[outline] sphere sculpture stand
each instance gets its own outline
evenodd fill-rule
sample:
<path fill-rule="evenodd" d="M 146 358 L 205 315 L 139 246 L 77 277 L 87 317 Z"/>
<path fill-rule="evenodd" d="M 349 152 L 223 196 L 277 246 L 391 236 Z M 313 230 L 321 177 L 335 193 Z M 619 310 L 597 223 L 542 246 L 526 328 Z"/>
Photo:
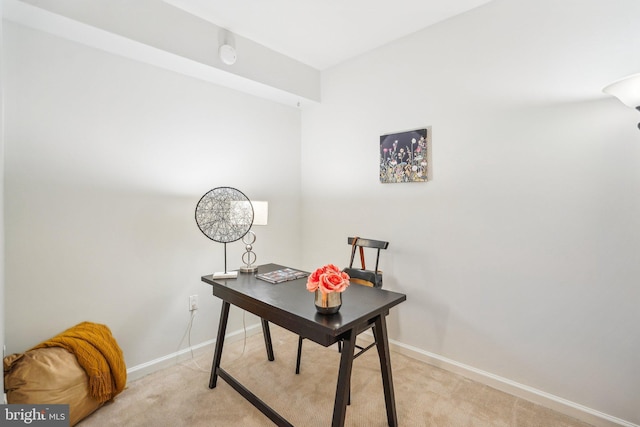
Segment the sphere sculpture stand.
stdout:
<path fill-rule="evenodd" d="M 243 238 L 249 231 L 253 222 L 254 211 L 250 200 L 239 190 L 229 187 L 219 187 L 211 190 L 202 197 L 195 208 L 195 220 L 202 233 L 211 240 L 224 244 L 224 272 L 217 272 L 212 275 L 217 279 L 237 277 L 237 271 L 227 272 L 227 263 L 226 244 Z"/>

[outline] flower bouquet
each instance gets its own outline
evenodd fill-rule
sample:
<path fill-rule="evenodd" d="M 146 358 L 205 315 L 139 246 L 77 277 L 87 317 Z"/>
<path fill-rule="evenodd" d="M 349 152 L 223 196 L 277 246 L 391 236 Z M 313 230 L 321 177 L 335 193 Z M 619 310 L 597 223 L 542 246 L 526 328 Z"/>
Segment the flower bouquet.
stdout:
<path fill-rule="evenodd" d="M 340 309 L 342 301 L 341 294 L 349 285 L 350 278 L 348 274 L 342 271 L 336 266 L 332 264 L 328 264 L 320 268 L 316 269 L 313 273 L 309 275 L 306 286 L 308 291 L 315 293 L 315 303 L 317 311 L 323 314 L 331 314 L 335 313 Z"/>

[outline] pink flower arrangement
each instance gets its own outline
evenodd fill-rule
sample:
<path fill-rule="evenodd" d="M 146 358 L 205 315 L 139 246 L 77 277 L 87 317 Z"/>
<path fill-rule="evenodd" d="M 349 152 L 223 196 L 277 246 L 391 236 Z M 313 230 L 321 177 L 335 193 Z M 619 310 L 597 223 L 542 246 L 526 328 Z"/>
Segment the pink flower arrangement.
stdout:
<path fill-rule="evenodd" d="M 348 274 L 342 271 L 336 266 L 332 264 L 328 264 L 320 268 L 319 268 L 309 275 L 306 286 L 310 292 L 314 292 L 319 289 L 322 293 L 343 292 L 349 285 L 350 278 Z"/>

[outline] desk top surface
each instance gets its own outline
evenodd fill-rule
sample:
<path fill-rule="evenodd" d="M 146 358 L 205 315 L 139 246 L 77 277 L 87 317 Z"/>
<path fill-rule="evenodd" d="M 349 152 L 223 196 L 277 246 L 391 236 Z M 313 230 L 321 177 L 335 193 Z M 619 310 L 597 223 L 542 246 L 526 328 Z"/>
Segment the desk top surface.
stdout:
<path fill-rule="evenodd" d="M 337 314 L 325 315 L 317 313 L 314 303 L 314 294 L 306 289 L 306 278 L 273 284 L 256 278 L 255 274 L 238 273 L 238 277 L 233 279 L 215 279 L 210 275 L 202 277 L 202 281 L 213 286 L 213 294 L 230 303 L 236 305 L 261 317 L 295 332 L 313 338 L 314 333 L 335 338 L 346 331 L 358 326 L 378 315 L 387 313 L 390 308 L 406 300 L 406 295 L 400 293 L 358 285 L 351 285 L 343 292 L 341 309 Z M 287 267 L 276 264 L 267 264 L 258 267 L 258 274 Z M 334 339 L 329 339 L 326 345 L 330 344 Z"/>

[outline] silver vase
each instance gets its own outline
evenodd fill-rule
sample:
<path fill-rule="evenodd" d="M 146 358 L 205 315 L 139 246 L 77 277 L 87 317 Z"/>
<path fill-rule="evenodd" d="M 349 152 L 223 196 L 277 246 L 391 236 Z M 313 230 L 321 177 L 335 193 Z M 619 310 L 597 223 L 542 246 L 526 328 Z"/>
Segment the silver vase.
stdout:
<path fill-rule="evenodd" d="M 341 306 L 342 302 L 342 292 L 336 292 L 324 293 L 319 289 L 315 291 L 315 303 L 316 309 L 319 313 L 324 314 L 333 314 L 338 312 Z"/>

